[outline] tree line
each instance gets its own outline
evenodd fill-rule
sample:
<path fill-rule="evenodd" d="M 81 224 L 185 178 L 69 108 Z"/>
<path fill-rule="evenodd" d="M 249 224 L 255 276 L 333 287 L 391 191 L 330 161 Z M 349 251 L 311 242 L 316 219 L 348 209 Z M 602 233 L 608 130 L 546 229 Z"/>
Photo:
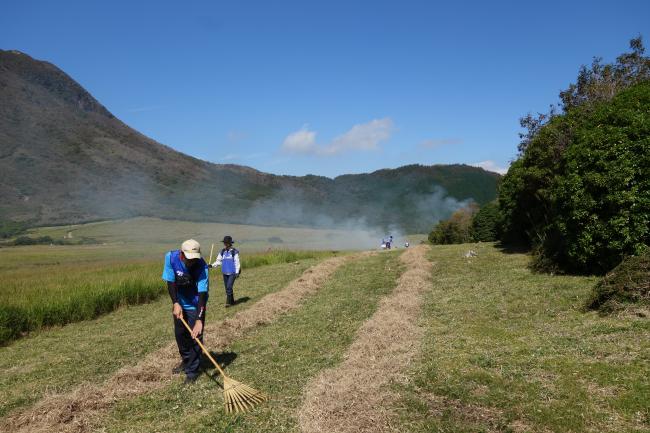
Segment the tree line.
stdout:
<path fill-rule="evenodd" d="M 650 58 L 646 56 L 641 37 L 630 40 L 630 50 L 609 64 L 596 57 L 590 66 L 582 66 L 575 82 L 559 94 L 560 102 L 545 113 L 529 114 L 519 120 L 525 132 L 521 133 L 517 157 L 499 183 L 498 199 L 480 208 L 473 206 L 457 211 L 450 219 L 439 222 L 428 237 L 430 241 L 437 244 L 499 240 L 502 244 L 526 246 L 534 252 L 533 268 L 548 271 L 603 274 L 618 265 L 625 256 L 643 254 L 650 242 Z"/>

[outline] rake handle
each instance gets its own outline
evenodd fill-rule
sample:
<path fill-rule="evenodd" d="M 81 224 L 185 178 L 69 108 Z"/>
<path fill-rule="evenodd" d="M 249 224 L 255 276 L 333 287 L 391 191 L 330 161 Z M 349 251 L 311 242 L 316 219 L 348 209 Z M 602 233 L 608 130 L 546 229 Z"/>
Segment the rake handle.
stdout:
<path fill-rule="evenodd" d="M 223 377 L 225 377 L 225 374 L 223 370 L 216 361 L 211 355 L 206 348 L 201 342 L 198 338 L 194 338 L 194 341 L 196 341 L 202 350 L 205 355 L 206 355 Z M 181 316 L 179 319 L 190 333 L 191 335 L 192 330 L 183 317 Z"/>
<path fill-rule="evenodd" d="M 213 251 L 214 247 L 214 243 L 212 243 L 211 246 L 209 261 L 209 264 L 213 263 L 212 262 Z"/>

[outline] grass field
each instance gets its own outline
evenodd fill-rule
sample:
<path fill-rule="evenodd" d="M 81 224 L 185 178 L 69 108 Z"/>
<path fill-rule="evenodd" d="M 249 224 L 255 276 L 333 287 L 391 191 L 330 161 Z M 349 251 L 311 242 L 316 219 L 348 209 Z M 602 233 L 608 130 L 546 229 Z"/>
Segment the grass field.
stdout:
<path fill-rule="evenodd" d="M 427 257 L 434 263 L 430 290 L 425 293 L 420 322 L 424 334 L 416 345 L 419 355 L 406 367 L 406 379 L 389 385 L 384 391 L 398 398 L 391 408 L 394 430 L 406 432 L 650 432 L 650 323 L 647 317 L 630 311 L 606 317 L 582 309 L 596 278 L 534 274 L 527 268 L 528 255 L 503 253 L 489 244 L 432 247 Z M 224 431 L 231 432 L 300 432 L 296 417 L 311 379 L 325 369 L 339 366 L 362 324 L 374 314 L 381 299 L 391 292 L 403 270 L 395 251 L 351 261 L 339 268 L 316 294 L 309 297 L 299 308 L 251 331 L 224 349 L 232 355 L 227 373 L 268 393 L 272 400 L 252 413 L 233 416 L 224 414 L 221 389 L 206 375 L 190 387 L 182 387 L 180 377 L 163 387 L 134 398 L 120 400 L 93 420 L 93 428 L 108 432 Z M 168 300 L 162 299 L 145 305 L 120 309 L 95 320 L 49 329 L 0 349 L 0 416 L 28 408 L 49 392 L 68 392 L 85 383 L 100 384 L 120 368 L 134 365 L 142 356 L 172 342 Z M 242 294 L 252 298 L 235 309 L 246 310 L 264 294 L 279 290 L 321 257 L 294 262 L 253 268 L 238 283 Z M 218 321 L 233 313 L 212 304 L 209 321 Z M 462 256 L 470 248 L 478 251 L 478 257 L 467 259 Z"/>
<path fill-rule="evenodd" d="M 379 246 L 381 238 L 388 234 L 368 229 L 358 229 L 354 230 L 272 227 L 215 223 L 203 223 L 146 218 L 142 217 L 124 220 L 98 222 L 78 225 L 36 228 L 29 231 L 28 235 L 33 237 L 48 236 L 54 239 L 62 239 L 71 236 L 67 241 L 74 242 L 83 238 L 88 238 L 107 245 L 124 245 L 135 246 L 133 252 L 150 256 L 177 246 L 183 240 L 194 237 L 204 248 L 204 253 L 209 252 L 209 244 L 215 243 L 219 246 L 219 241 L 227 234 L 233 236 L 239 248 L 246 251 L 265 251 L 269 249 L 306 250 L 354 250 L 373 249 Z M 427 238 L 423 235 L 410 235 L 396 238 L 396 245 L 400 245 L 407 241 L 414 244 Z"/>
<path fill-rule="evenodd" d="M 152 303 L 124 308 L 95 320 L 85 321 L 51 329 L 13 343 L 9 347 L 0 348 L 0 403 L 0 417 L 12 409 L 32 403 L 47 393 L 64 392 L 83 382 L 97 382 L 105 379 L 122 366 L 132 364 L 146 354 L 173 340 L 171 305 L 167 296 Z M 317 259 L 309 259 L 298 262 L 254 268 L 242 275 L 235 287 L 237 297 L 251 298 L 246 302 L 225 310 L 221 307 L 223 287 L 213 287 L 208 307 L 208 322 L 217 321 L 229 316 L 255 302 L 268 293 L 275 292 L 302 273 L 306 268 L 315 263 Z"/>
<path fill-rule="evenodd" d="M 350 231 L 268 227 L 163 220 L 152 218 L 135 218 L 127 220 L 110 221 L 68 226 L 39 228 L 28 231 L 31 237 L 48 236 L 54 239 L 65 239 L 73 245 L 47 245 L 0 248 L 0 277 L 5 282 L 0 289 L 0 344 L 4 344 L 30 332 L 46 327 L 91 319 L 114 310 L 120 306 L 144 303 L 157 298 L 165 289 L 160 280 L 162 258 L 165 252 L 178 247 L 186 238 L 194 238 L 202 242 L 204 257 L 210 257 L 210 245 L 215 244 L 215 257 L 222 245 L 219 241 L 225 233 L 233 235 L 242 254 L 242 265 L 244 269 L 330 255 L 336 250 L 363 248 L 372 239 L 368 233 Z M 73 244 L 77 239 L 93 239 L 97 244 Z M 421 238 L 416 235 L 409 238 L 412 243 Z"/>
<path fill-rule="evenodd" d="M 0 344 L 6 343 L 28 333 L 46 327 L 92 319 L 112 311 L 121 306 L 139 304 L 151 301 L 166 293 L 166 288 L 161 279 L 162 259 L 125 259 L 117 255 L 113 259 L 93 258 L 94 248 L 70 247 L 34 247 L 0 249 L 0 277 L 6 282 L 0 290 Z M 242 268 L 248 270 L 256 267 L 307 259 L 330 256 L 337 253 L 322 251 L 275 251 L 250 254 L 242 257 Z M 73 248 L 77 249 L 76 254 L 70 254 Z"/>
<path fill-rule="evenodd" d="M 422 323 L 427 330 L 420 359 L 413 369 L 411 386 L 400 388 L 403 398 L 401 423 L 405 432 L 537 431 L 542 432 L 650 432 L 650 319 L 635 314 L 601 317 L 594 312 L 583 313 L 584 304 L 595 282 L 596 278 L 532 274 L 526 266 L 530 257 L 519 254 L 505 254 L 489 246 L 478 247 L 479 256 L 474 259 L 462 259 L 463 246 L 440 246 L 432 249 L 430 257 L 435 263 L 433 288 L 427 301 Z"/>

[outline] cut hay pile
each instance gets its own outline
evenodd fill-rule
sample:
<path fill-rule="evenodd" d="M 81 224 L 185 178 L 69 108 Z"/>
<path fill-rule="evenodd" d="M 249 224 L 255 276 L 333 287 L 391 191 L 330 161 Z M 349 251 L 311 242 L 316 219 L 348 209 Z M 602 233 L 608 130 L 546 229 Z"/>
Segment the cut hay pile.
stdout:
<path fill-rule="evenodd" d="M 597 310 L 603 313 L 609 313 L 623 309 L 627 306 L 634 305 L 641 307 L 650 307 L 650 253 L 647 248 L 642 254 L 625 258 L 622 262 L 605 276 L 595 287 L 587 303 L 587 308 Z"/>
<path fill-rule="evenodd" d="M 432 265 L 426 258 L 427 246 L 420 246 L 407 250 L 400 257 L 406 268 L 393 292 L 382 300 L 373 316 L 362 325 L 355 340 L 347 351 L 343 362 L 337 367 L 323 371 L 307 385 L 303 406 L 298 414 L 302 431 L 308 433 L 336 433 L 381 432 L 400 431 L 397 427 L 391 424 L 394 414 L 393 406 L 398 397 L 388 387 L 391 381 L 406 381 L 405 373 L 410 363 L 420 349 L 420 342 L 423 331 L 418 325 L 423 295 L 431 287 L 430 274 Z"/>

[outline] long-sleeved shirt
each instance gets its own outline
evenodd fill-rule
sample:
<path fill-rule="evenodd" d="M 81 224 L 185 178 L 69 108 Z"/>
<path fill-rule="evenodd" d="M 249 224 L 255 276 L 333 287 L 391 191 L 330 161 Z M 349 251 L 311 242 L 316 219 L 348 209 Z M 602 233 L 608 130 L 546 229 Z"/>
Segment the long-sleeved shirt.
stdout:
<path fill-rule="evenodd" d="M 231 248 L 229 249 L 224 249 L 220 252 L 212 266 L 213 267 L 221 266 L 223 275 L 239 274 L 241 270 L 240 258 L 238 250 Z"/>

